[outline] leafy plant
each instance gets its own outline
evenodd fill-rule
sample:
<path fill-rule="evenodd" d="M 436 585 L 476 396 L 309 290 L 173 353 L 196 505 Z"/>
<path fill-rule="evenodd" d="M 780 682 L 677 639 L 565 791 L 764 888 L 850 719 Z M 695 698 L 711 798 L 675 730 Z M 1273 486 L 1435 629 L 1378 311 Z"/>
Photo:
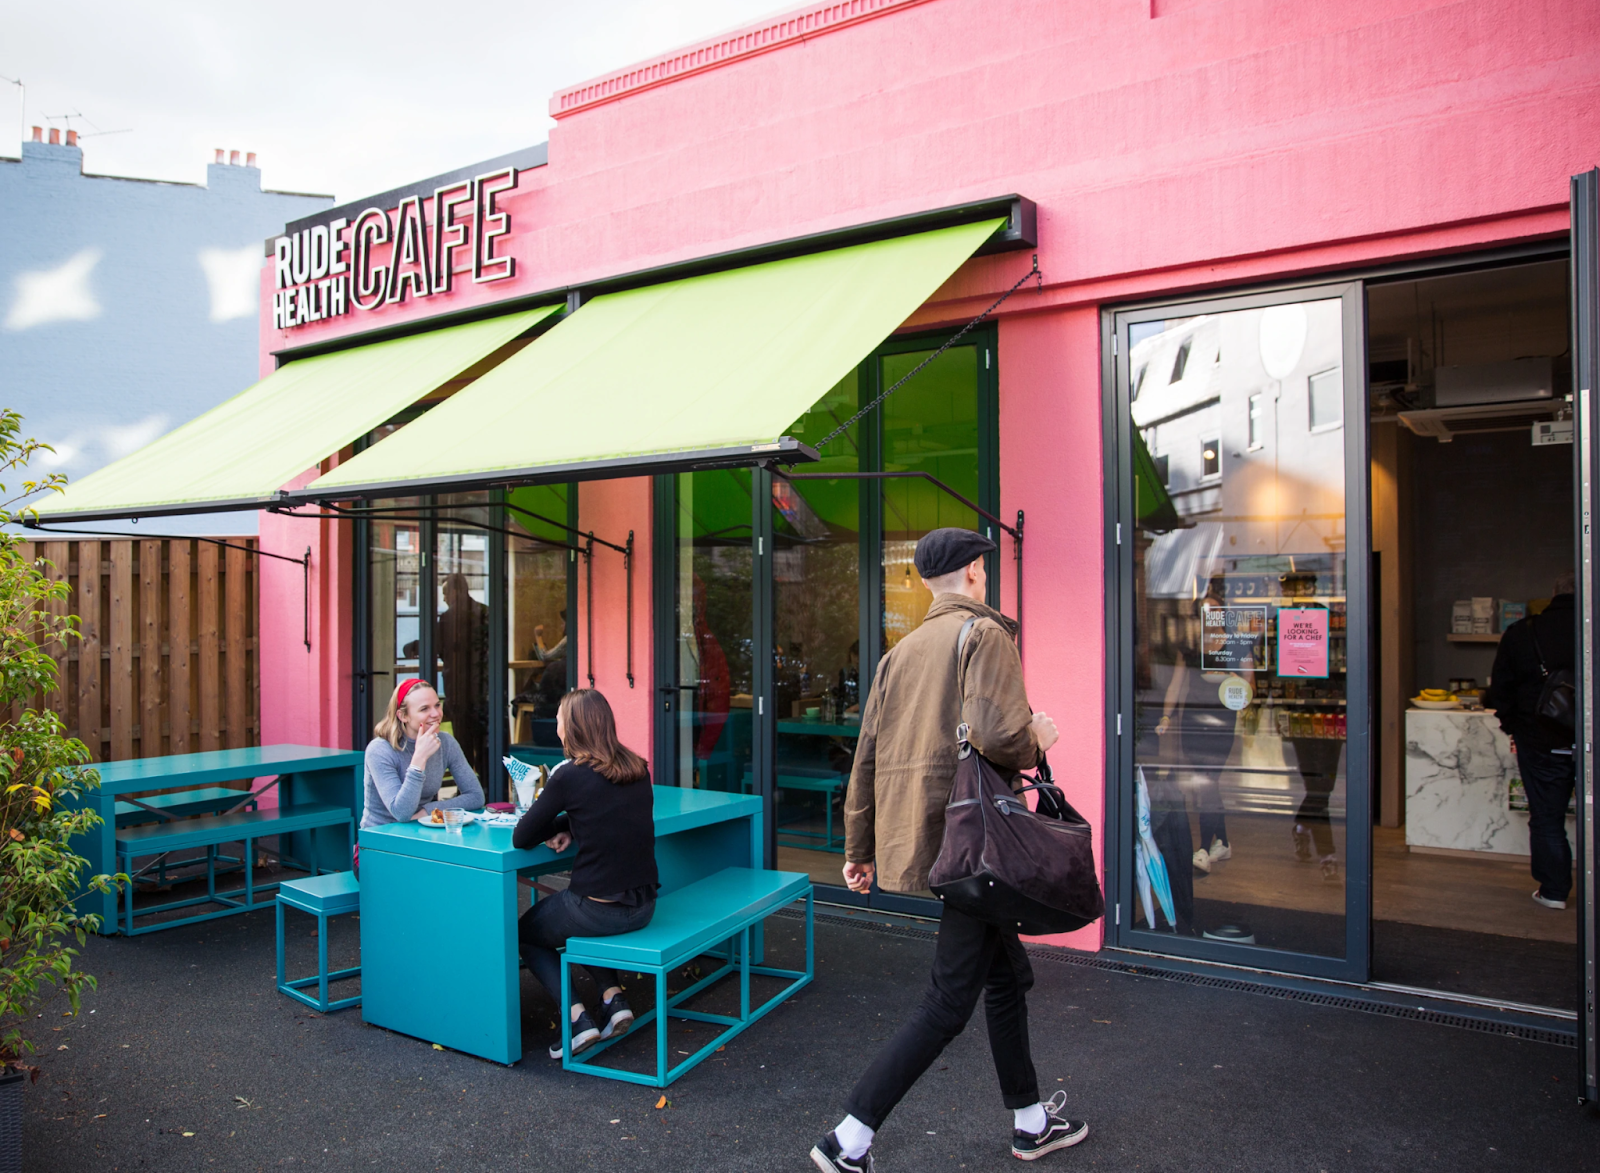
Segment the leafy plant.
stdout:
<path fill-rule="evenodd" d="M 74 1014 L 79 1010 L 82 993 L 96 984 L 93 977 L 73 967 L 79 949 L 100 918 L 76 915 L 72 902 L 82 886 L 105 893 L 122 878 L 102 875 L 83 880 L 89 862 L 71 851 L 71 840 L 96 828 L 102 820 L 81 798 L 100 784 L 85 744 L 67 736 L 61 717 L 39 703 L 57 688 L 57 662 L 46 649 L 79 637 L 77 618 L 58 613 L 70 593 L 67 582 L 50 578 L 48 562 L 24 558 L 24 537 L 0 530 L 0 1068 L 16 1067 L 39 1073 L 25 1058 L 37 1050 L 26 1029 L 48 1003 L 65 996 Z M 20 438 L 21 414 L 0 408 L 0 474 L 9 483 L 47 445 Z M 38 516 L 33 508 L 19 503 L 42 492 L 61 492 L 67 478 L 55 472 L 38 481 L 24 480 L 14 495 L 0 482 L 0 525 L 10 526 Z"/>

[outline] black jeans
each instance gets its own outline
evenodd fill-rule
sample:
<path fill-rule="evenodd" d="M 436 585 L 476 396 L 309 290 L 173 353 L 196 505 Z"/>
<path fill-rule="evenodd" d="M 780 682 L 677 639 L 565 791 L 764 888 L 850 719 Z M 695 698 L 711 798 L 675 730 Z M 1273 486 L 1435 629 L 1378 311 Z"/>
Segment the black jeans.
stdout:
<path fill-rule="evenodd" d="M 1541 894 L 1550 899 L 1565 900 L 1571 892 L 1573 858 L 1565 827 L 1566 812 L 1575 787 L 1575 760 L 1572 754 L 1556 754 L 1518 744 L 1517 757 L 1529 807 L 1531 873 L 1539 883 Z"/>
<path fill-rule="evenodd" d="M 1032 968 L 1017 936 L 945 906 L 937 938 L 931 981 L 919 1006 L 882 1049 L 846 1099 L 846 1111 L 874 1131 L 944 1049 L 965 1028 L 983 992 L 991 1050 L 1005 1106 L 1014 1109 L 1032 1106 L 1040 1097 L 1029 1045 L 1025 996 L 1033 983 Z"/>
<path fill-rule="evenodd" d="M 564 890 L 553 896 L 539 900 L 518 921 L 519 950 L 523 961 L 555 1000 L 559 1001 L 561 984 L 559 951 L 570 937 L 611 936 L 643 928 L 651 921 L 655 906 L 654 901 L 635 907 L 596 902 Z M 587 968 L 602 992 L 619 984 L 614 969 L 592 966 Z"/>

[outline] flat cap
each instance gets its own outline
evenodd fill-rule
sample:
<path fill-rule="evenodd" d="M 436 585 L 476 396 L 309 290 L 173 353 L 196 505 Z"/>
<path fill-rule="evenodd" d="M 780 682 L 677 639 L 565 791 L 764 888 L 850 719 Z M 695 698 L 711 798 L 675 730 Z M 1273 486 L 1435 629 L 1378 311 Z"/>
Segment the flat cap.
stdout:
<path fill-rule="evenodd" d="M 917 541 L 913 563 L 923 579 L 933 579 L 963 568 L 979 557 L 997 549 L 996 543 L 976 532 L 961 528 L 948 527 L 934 530 Z"/>

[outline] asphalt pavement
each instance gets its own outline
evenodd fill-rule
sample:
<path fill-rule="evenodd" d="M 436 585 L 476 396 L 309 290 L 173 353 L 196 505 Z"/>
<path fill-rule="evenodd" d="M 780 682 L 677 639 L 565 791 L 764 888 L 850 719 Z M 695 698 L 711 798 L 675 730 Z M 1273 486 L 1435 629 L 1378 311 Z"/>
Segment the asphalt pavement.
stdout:
<path fill-rule="evenodd" d="M 818 916 L 816 982 L 661 1094 L 650 1088 L 568 1074 L 545 1056 L 555 1011 L 532 977 L 523 975 L 525 1059 L 510 1069 L 363 1024 L 359 1009 L 321 1016 L 276 993 L 271 910 L 144 936 L 91 939 L 81 963 L 101 980 L 79 1017 L 39 1019 L 45 1077 L 27 1091 L 24 1169 L 52 1173 L 134 1170 L 605 1170 L 610 1171 L 807 1170 L 810 1144 L 839 1118 L 842 1095 L 921 992 L 933 946 L 925 933 L 886 927 L 865 914 Z M 1577 1104 L 1578 1059 L 1574 1048 L 1038 958 L 1030 1011 L 1034 1052 L 1044 1090 L 1067 1089 L 1070 1112 L 1091 1122 L 1087 1142 L 1038 1162 L 1043 1169 L 1306 1171 L 1600 1171 L 1600 1115 Z M 980 1013 L 881 1129 L 874 1151 L 881 1173 L 1021 1168 L 1009 1154 L 1010 1113 L 1001 1106 Z M 768 936 L 778 964 L 797 959 L 798 922 L 772 919 Z M 344 917 L 332 935 L 335 958 L 354 955 L 356 923 Z M 443 1002 L 475 997 L 470 974 L 455 985 L 416 994 Z M 295 920 L 290 942 L 301 965 L 311 958 L 310 920 Z M 619 1061 L 643 1065 L 651 1045 L 641 1037 Z M 686 1028 L 673 1034 L 675 1051 L 696 1041 Z M 450 949 L 448 926 L 438 926 L 438 948 Z M 650 1004 L 643 988 L 629 991 L 637 1007 Z"/>

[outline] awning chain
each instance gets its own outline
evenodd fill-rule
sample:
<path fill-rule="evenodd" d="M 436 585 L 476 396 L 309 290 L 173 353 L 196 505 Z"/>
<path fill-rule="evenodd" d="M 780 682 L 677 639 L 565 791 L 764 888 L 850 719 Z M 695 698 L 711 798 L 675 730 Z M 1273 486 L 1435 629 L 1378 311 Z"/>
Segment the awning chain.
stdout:
<path fill-rule="evenodd" d="M 1038 286 L 1042 291 L 1042 276 L 1036 252 L 1032 258 L 1032 267 L 992 304 L 958 331 L 936 350 L 900 379 L 821 440 L 815 446 L 818 451 L 847 431 L 901 387 L 958 342 L 964 336 L 988 318 L 1031 278 L 1038 278 Z"/>

